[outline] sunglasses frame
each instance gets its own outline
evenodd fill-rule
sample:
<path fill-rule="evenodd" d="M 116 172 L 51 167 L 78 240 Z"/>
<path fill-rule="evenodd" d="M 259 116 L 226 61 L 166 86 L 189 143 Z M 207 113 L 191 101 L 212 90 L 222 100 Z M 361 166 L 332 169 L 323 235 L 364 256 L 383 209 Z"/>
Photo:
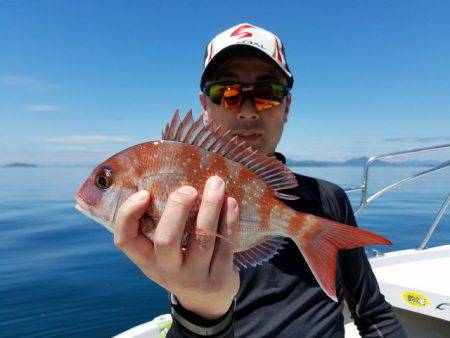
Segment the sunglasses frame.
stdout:
<path fill-rule="evenodd" d="M 291 89 L 287 86 L 283 84 L 275 82 L 263 82 L 248 84 L 241 83 L 237 82 L 227 81 L 226 82 L 212 83 L 214 84 L 205 85 L 203 86 L 202 91 L 205 95 L 210 97 L 210 90 L 213 86 L 218 85 L 227 86 L 238 85 L 240 86 L 240 90 L 243 95 L 246 96 L 246 92 L 251 91 L 256 86 L 270 85 L 274 85 L 274 84 L 282 87 L 283 91 L 283 95 L 282 99 L 286 97 L 289 93 Z M 215 104 L 219 105 L 221 105 L 216 103 L 212 102 Z M 245 98 L 244 98 L 242 102 L 244 102 Z M 253 99 L 256 97 L 252 97 Z"/>

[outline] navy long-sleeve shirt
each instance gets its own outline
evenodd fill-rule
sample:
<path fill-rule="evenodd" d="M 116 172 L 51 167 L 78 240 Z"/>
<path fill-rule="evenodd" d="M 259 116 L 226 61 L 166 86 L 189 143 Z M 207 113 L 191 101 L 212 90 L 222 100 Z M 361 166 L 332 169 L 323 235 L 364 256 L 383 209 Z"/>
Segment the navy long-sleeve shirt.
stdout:
<path fill-rule="evenodd" d="M 339 302 L 334 302 L 324 293 L 314 277 L 305 260 L 293 241 L 287 238 L 287 245 L 274 257 L 270 261 L 259 266 L 240 270 L 241 285 L 236 298 L 236 305 L 233 321 L 229 327 L 215 337 L 344 337 L 344 327 L 342 310 L 344 298 L 347 303 L 360 333 L 363 337 L 406 337 L 404 332 L 391 307 L 380 292 L 378 285 L 363 248 L 339 251 L 336 278 L 336 290 Z M 349 201 L 345 192 L 335 184 L 306 176 L 296 175 L 299 186 L 282 192 L 300 196 L 300 200 L 284 201 L 287 205 L 298 211 L 315 215 L 350 225 L 356 226 L 356 221 Z M 175 320 L 167 337 L 197 337 Z M 283 161 L 282 154 L 276 154 Z"/>

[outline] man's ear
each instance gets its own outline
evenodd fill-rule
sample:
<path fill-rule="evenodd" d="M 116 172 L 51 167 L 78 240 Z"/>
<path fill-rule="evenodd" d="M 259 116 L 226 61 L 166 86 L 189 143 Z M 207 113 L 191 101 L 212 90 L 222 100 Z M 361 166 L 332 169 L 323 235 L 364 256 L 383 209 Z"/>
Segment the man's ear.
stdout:
<path fill-rule="evenodd" d="M 288 120 L 288 116 L 291 103 L 292 99 L 290 92 L 286 97 L 286 105 L 285 109 L 284 122 L 286 123 Z"/>
<path fill-rule="evenodd" d="M 204 122 L 207 123 L 209 118 L 207 110 L 207 102 L 206 95 L 202 92 L 200 92 L 199 95 L 199 99 L 202 106 L 202 113 Z"/>

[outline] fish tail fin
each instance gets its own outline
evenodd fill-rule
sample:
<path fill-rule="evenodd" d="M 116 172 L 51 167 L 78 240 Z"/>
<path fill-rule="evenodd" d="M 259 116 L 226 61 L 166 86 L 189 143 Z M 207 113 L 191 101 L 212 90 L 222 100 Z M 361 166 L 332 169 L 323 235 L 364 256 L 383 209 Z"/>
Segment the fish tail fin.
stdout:
<path fill-rule="evenodd" d="M 372 232 L 311 215 L 299 213 L 295 213 L 289 223 L 288 233 L 297 245 L 308 264 L 313 274 L 326 294 L 335 301 L 337 301 L 335 281 L 336 275 L 336 267 L 337 253 L 339 249 L 350 249 L 367 245 L 392 245 L 392 243 L 384 237 Z"/>

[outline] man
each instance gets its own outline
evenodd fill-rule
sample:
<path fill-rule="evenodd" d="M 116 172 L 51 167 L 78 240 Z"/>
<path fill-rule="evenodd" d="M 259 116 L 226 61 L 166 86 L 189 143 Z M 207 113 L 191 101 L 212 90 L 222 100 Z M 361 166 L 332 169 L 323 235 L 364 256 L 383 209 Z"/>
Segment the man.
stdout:
<path fill-rule="evenodd" d="M 233 248 L 228 242 L 209 237 L 199 239 L 191 235 L 186 249 L 182 251 L 181 240 L 187 217 L 199 193 L 193 187 L 184 186 L 171 194 L 157 228 L 153 243 L 138 233 L 139 221 L 149 204 L 149 194 L 142 190 L 126 201 L 118 213 L 115 237 L 115 243 L 148 277 L 171 292 L 172 312 L 174 321 L 168 337 L 344 337 L 342 302 L 345 297 L 361 334 L 370 337 L 405 337 L 404 333 L 391 308 L 379 291 L 378 285 L 362 248 L 343 251 L 339 254 L 336 281 L 338 302 L 334 302 L 322 291 L 301 254 L 293 242 L 288 239 L 284 249 L 267 263 L 237 271 L 233 265 Z M 209 42 L 205 55 L 205 66 L 202 76 L 200 97 L 205 121 L 213 120 L 263 153 L 276 155 L 279 160 L 286 161 L 281 154 L 275 153 L 290 108 L 293 77 L 287 65 L 283 45 L 273 33 L 248 24 L 240 24 L 223 32 Z M 286 192 L 302 197 L 298 200 L 284 202 L 294 209 L 356 226 L 356 222 L 349 202 L 343 190 L 333 184 L 297 174 L 299 186 Z M 197 221 L 198 228 L 219 233 L 233 239 L 238 225 L 239 207 L 232 197 L 225 198 L 225 183 L 220 177 L 211 177 L 205 186 Z"/>

